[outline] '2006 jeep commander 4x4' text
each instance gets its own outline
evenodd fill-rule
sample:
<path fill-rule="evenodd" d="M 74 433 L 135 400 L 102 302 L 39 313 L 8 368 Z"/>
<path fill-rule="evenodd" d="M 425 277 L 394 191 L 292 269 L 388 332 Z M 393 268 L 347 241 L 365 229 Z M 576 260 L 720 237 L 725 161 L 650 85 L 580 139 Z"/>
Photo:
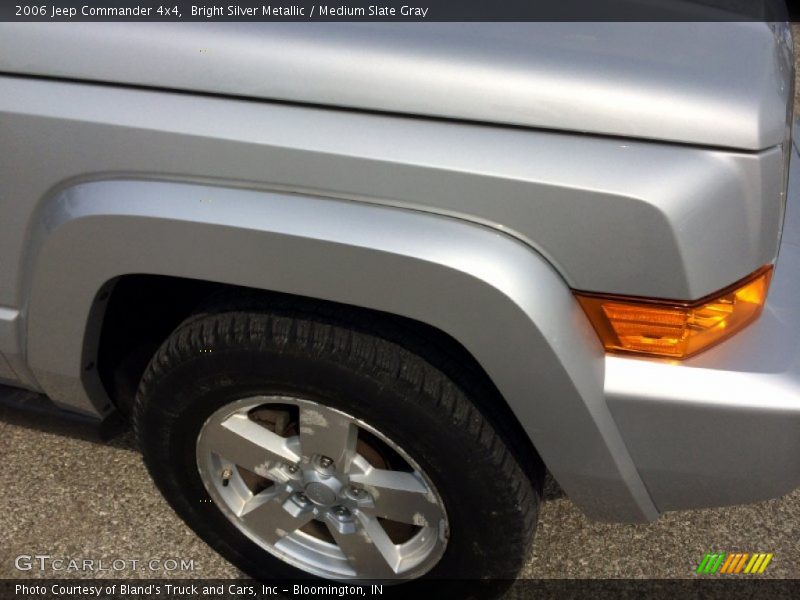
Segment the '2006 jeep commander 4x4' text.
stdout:
<path fill-rule="evenodd" d="M 639 523 L 671 510 L 755 501 L 783 494 L 800 483 L 800 199 L 788 197 L 793 67 L 789 26 L 769 23 L 86 24 L 0 24 L 0 380 L 5 394 L 20 387 L 48 396 L 58 407 L 102 420 L 116 411 L 131 416 L 150 474 L 178 514 L 217 551 L 257 578 L 315 576 L 332 579 L 509 578 L 519 571 L 532 540 L 545 468 L 588 517 Z"/>

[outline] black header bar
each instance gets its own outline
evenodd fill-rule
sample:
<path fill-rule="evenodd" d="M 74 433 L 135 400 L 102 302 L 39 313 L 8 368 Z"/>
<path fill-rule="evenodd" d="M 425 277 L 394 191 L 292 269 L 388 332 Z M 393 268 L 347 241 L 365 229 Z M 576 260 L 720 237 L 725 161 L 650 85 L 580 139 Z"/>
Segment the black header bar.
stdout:
<path fill-rule="evenodd" d="M 333 0 L 329 3 L 311 0 L 271 1 L 232 0 L 208 1 L 163 0 L 159 2 L 144 0 L 55 0 L 54 2 L 18 1 L 0 3 L 0 21 L 66 22 L 73 21 L 260 21 L 269 22 L 292 21 L 406 21 L 410 22 L 441 21 L 540 21 L 560 22 L 567 21 L 625 21 L 632 22 L 655 21 L 785 21 L 795 14 L 796 0 L 789 1 L 789 9 L 783 0 L 400 0 Z"/>

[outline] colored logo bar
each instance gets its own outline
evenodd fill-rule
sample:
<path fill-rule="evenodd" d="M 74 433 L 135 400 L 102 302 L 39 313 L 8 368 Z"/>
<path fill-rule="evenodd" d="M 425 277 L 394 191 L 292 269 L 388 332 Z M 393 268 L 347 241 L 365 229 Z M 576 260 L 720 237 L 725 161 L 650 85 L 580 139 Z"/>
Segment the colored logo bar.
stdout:
<path fill-rule="evenodd" d="M 696 574 L 760 574 L 764 572 L 774 555 L 773 553 L 706 553 L 696 570 Z"/>

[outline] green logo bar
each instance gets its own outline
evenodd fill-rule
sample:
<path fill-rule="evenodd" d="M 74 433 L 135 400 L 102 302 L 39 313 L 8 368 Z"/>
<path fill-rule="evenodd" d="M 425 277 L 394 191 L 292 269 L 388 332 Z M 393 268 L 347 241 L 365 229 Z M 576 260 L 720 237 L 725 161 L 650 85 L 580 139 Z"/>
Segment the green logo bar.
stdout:
<path fill-rule="evenodd" d="M 696 573 L 701 574 L 713 574 L 717 572 L 726 556 L 726 553 L 707 553 L 697 568 Z"/>
<path fill-rule="evenodd" d="M 696 573 L 699 574 L 704 573 L 705 568 L 707 564 L 709 561 L 711 555 L 707 553 L 704 557 L 701 562 L 697 568 Z"/>

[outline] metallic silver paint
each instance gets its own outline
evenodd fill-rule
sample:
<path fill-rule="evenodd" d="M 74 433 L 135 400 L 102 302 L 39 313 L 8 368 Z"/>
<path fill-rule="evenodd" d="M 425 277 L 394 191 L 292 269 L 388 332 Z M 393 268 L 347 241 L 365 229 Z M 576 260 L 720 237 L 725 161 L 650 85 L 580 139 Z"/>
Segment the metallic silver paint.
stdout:
<path fill-rule="evenodd" d="M 682 363 L 607 356 L 606 360 L 605 385 L 607 401 L 638 469 L 660 511 L 752 502 L 779 496 L 800 485 L 800 279 L 800 157 L 795 150 L 792 157 L 792 178 L 781 249 L 764 313 L 755 323 L 720 345 Z"/>
<path fill-rule="evenodd" d="M 0 160 L 0 209 L 7 220 L 17 224 L 0 235 L 0 305 L 17 308 L 24 300 L 21 286 L 27 269 L 21 257 L 40 208 L 56 190 L 75 181 L 118 176 L 212 182 L 221 185 L 306 193 L 449 215 L 494 227 L 525 242 L 546 257 L 575 289 L 681 299 L 697 299 L 749 274 L 776 256 L 782 200 L 783 161 L 779 147 L 753 154 L 392 117 L 74 84 L 0 77 L 0 140 L 13 140 L 13 151 Z"/>
<path fill-rule="evenodd" d="M 785 25 L 755 23 L 586 23 L 67 23 L 0 23 L 0 72 L 31 74 L 237 95 L 241 96 L 609 135 L 758 150 L 782 143 L 785 111 L 791 88 L 791 53 L 786 51 Z"/>

